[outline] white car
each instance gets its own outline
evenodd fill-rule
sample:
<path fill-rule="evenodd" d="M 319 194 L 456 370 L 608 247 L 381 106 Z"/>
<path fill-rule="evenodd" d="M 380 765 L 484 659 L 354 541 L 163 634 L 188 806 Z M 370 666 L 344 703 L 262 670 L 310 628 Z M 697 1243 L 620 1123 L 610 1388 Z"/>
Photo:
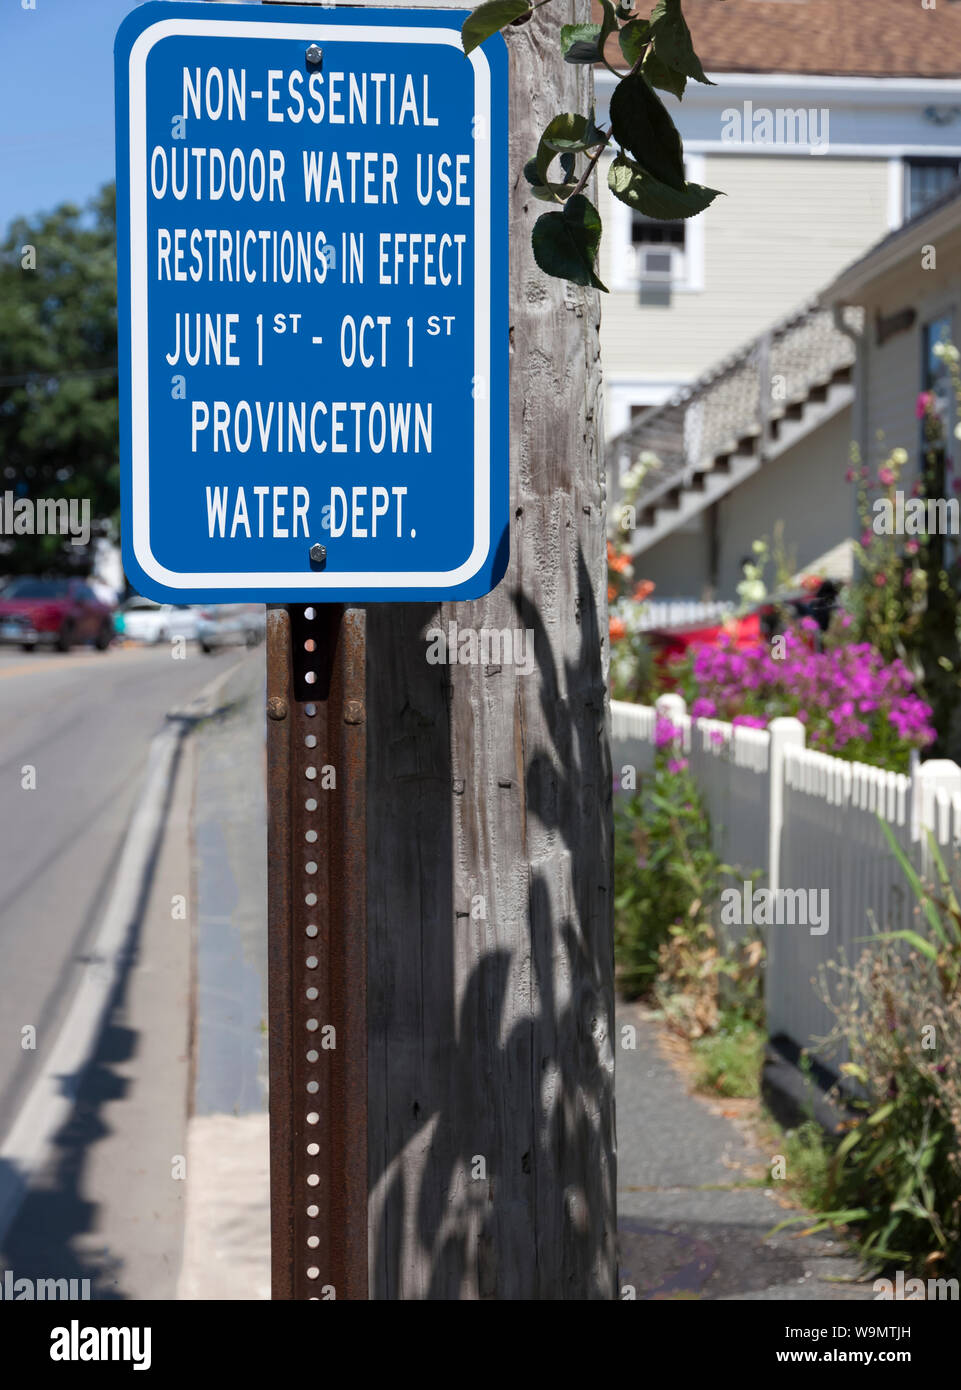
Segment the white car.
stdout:
<path fill-rule="evenodd" d="M 228 604 L 207 605 L 199 611 L 196 637 L 203 651 L 208 654 L 220 646 L 245 644 L 249 647 L 255 646 L 264 639 L 266 628 L 266 608 L 259 604 Z"/>
<path fill-rule="evenodd" d="M 182 605 L 158 604 L 151 600 L 140 596 L 132 596 L 121 607 L 123 635 L 136 641 L 154 645 L 180 636 L 191 641 L 198 639 L 198 613 L 193 607 Z"/>

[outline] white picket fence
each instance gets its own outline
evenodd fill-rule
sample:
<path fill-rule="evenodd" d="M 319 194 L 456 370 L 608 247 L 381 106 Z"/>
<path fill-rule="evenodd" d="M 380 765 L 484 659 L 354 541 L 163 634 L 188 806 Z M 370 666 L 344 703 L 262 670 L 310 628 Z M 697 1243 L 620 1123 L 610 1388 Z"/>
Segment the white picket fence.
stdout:
<path fill-rule="evenodd" d="M 735 613 L 736 604 L 726 601 L 702 601 L 682 599 L 653 599 L 645 601 L 639 621 L 640 630 L 649 630 L 653 628 L 668 628 L 705 623 L 719 622 Z"/>
<path fill-rule="evenodd" d="M 799 923 L 769 926 L 766 979 L 768 1027 L 772 1038 L 782 1034 L 803 1048 L 830 1032 L 834 1019 L 813 985 L 821 966 L 845 953 L 849 961 L 859 955 L 873 918 L 884 931 L 912 925 L 913 895 L 877 821 L 880 812 L 922 877 L 931 873 L 926 830 L 931 830 L 955 879 L 958 875 L 952 852 L 961 842 L 961 767 L 938 759 L 915 764 L 909 776 L 839 759 L 806 748 L 804 726 L 794 718 L 776 719 L 763 731 L 707 719 L 691 720 L 679 694 L 660 699 L 657 708 L 612 702 L 612 760 L 616 779 L 628 765 L 641 776 L 653 769 L 655 726 L 659 711 L 672 721 L 710 817 L 714 848 L 723 861 L 741 870 L 739 882 L 758 872 L 757 888 L 827 892 L 827 932 Z"/>

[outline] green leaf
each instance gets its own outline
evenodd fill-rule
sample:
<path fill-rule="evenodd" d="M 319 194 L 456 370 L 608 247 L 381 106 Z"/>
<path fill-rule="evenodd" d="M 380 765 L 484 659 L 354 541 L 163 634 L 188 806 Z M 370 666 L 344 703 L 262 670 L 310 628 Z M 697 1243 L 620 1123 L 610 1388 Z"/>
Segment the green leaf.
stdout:
<path fill-rule="evenodd" d="M 593 63 L 603 61 L 604 49 L 608 37 L 617 27 L 616 13 L 611 0 L 601 0 L 604 17 L 602 24 L 571 24 L 561 26 L 561 49 L 566 62 L 573 63 Z"/>
<path fill-rule="evenodd" d="M 531 12 L 531 7 L 527 0 L 488 0 L 474 10 L 462 26 L 462 45 L 466 56 L 487 39 L 517 19 Z"/>
<path fill-rule="evenodd" d="M 868 1074 L 864 1068 L 859 1065 L 852 1062 L 846 1062 L 841 1065 L 840 1070 L 842 1074 L 852 1076 L 857 1080 L 866 1085 L 869 1080 Z"/>
<path fill-rule="evenodd" d="M 882 830 L 895 857 L 909 881 L 917 901 L 923 908 L 928 921 L 937 938 L 946 948 L 949 944 L 936 908 L 913 866 L 908 859 L 895 837 L 887 821 L 878 814 L 878 819 Z"/>
<path fill-rule="evenodd" d="M 618 29 L 618 22 L 617 13 L 612 0 L 601 0 L 602 10 L 604 15 L 599 43 L 600 56 L 602 60 L 607 37 Z"/>
<path fill-rule="evenodd" d="M 545 129 L 540 139 L 535 159 L 535 165 L 540 182 L 545 185 L 549 182 L 548 173 L 551 164 L 558 153 L 563 152 L 575 153 L 586 149 L 584 138 L 587 128 L 587 118 L 577 113 L 564 113 L 553 118 Z"/>
<path fill-rule="evenodd" d="M 619 43 L 625 60 L 632 68 L 641 56 L 650 39 L 650 25 L 648 20 L 634 19 L 621 28 L 619 34 Z"/>
<path fill-rule="evenodd" d="M 651 14 L 652 36 L 656 53 L 665 66 L 707 85 L 714 85 L 705 75 L 701 64 L 694 50 L 691 35 L 681 10 L 681 0 L 659 0 Z"/>
<path fill-rule="evenodd" d="M 616 197 L 633 209 L 658 220 L 677 220 L 697 215 L 712 203 L 720 191 L 687 182 L 680 190 L 664 184 L 633 161 L 622 155 L 612 161 L 608 179 L 609 187 Z"/>
<path fill-rule="evenodd" d="M 848 1209 L 825 1213 L 816 1213 L 815 1220 L 819 1223 L 816 1229 L 823 1229 L 825 1225 L 840 1225 L 868 1218 L 871 1214 L 867 1208 L 862 1207 Z M 810 1222 L 811 1217 L 806 1214 L 785 1219 L 765 1234 L 764 1240 L 791 1225 Z"/>
<path fill-rule="evenodd" d="M 565 181 L 561 183 L 555 182 L 542 183 L 538 172 L 536 159 L 531 159 L 525 164 L 523 172 L 532 190 L 534 196 L 543 201 L 551 202 L 564 201 L 572 194 L 576 186 L 576 180 L 573 176 L 575 157 L 572 153 L 564 153 L 560 159 Z"/>
<path fill-rule="evenodd" d="M 946 905 L 953 918 L 956 937 L 958 934 L 958 924 L 961 917 L 961 906 L 955 893 L 939 847 L 931 829 L 926 829 L 929 850 L 935 865 L 941 889 L 946 899 Z"/>
<path fill-rule="evenodd" d="M 684 75 L 667 67 L 659 57 L 656 51 L 652 50 L 648 55 L 642 66 L 642 70 L 650 85 L 669 91 L 679 99 L 683 97 L 687 79 Z"/>
<path fill-rule="evenodd" d="M 606 141 L 606 135 L 595 126 L 593 109 L 587 118 L 577 113 L 564 113 L 553 118 L 541 136 L 534 162 L 540 183 L 545 186 L 549 184 L 548 172 L 556 154 L 561 154 L 563 164 L 565 156 L 569 156 L 595 148 Z M 569 172 L 565 168 L 565 178 L 571 178 L 573 171 L 573 164 Z"/>
<path fill-rule="evenodd" d="M 936 947 L 928 940 L 910 929 L 882 933 L 877 933 L 869 937 L 855 938 L 855 942 L 869 942 L 901 940 L 909 944 L 932 962 L 936 962 L 938 954 Z"/>
<path fill-rule="evenodd" d="M 682 143 L 680 136 L 669 114 L 657 94 L 641 73 L 636 72 L 621 80 L 615 88 L 610 101 L 611 129 L 617 143 L 632 154 L 642 167 L 663 183 L 680 190 L 685 186 Z"/>
<path fill-rule="evenodd" d="M 895 1108 L 895 1103 L 892 1101 L 884 1104 L 875 1111 L 866 1119 L 865 1123 L 869 1126 L 875 1126 L 879 1124 L 891 1114 Z"/>
<path fill-rule="evenodd" d="M 602 227 L 600 216 L 587 198 L 580 194 L 569 199 L 562 210 L 543 214 L 535 223 L 532 234 L 532 247 L 536 263 L 545 273 L 580 285 L 591 286 L 606 292 L 607 288 L 595 273 L 594 265 L 601 237 Z"/>
<path fill-rule="evenodd" d="M 839 1163 L 855 1146 L 862 1137 L 861 1133 L 859 1128 L 855 1128 L 847 1134 L 838 1147 L 834 1155 L 835 1161 Z"/>
<path fill-rule="evenodd" d="M 561 26 L 561 50 L 566 62 L 574 63 L 592 63 L 600 60 L 599 44 L 602 28 L 601 24 L 570 24 Z"/>
<path fill-rule="evenodd" d="M 892 1140 L 878 1145 L 871 1155 L 868 1162 L 864 1168 L 865 1175 L 869 1174 L 886 1161 L 893 1155 L 897 1147 Z"/>

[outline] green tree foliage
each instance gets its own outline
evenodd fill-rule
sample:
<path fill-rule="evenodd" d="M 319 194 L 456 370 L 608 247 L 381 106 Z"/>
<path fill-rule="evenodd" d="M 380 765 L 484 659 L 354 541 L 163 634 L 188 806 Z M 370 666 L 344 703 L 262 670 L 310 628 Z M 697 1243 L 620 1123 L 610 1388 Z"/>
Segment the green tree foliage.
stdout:
<path fill-rule="evenodd" d="M 82 210 L 67 203 L 48 214 L 15 220 L 0 250 L 0 491 L 34 499 L 45 497 L 89 498 L 94 522 L 115 524 L 119 503 L 115 188 L 109 184 Z M 2 565 L 5 572 L 63 568 L 85 557 L 58 536 L 6 537 Z"/>
<path fill-rule="evenodd" d="M 658 220 L 678 220 L 697 215 L 712 203 L 719 191 L 685 181 L 682 141 L 668 110 L 655 91 L 657 87 L 681 99 L 688 79 L 711 85 L 694 50 L 691 35 L 681 10 L 681 0 L 657 0 L 648 20 L 639 17 L 628 1 L 601 0 L 603 22 L 560 26 L 560 48 L 566 62 L 580 64 L 603 63 L 619 80 L 610 102 L 611 123 L 607 131 L 597 128 L 593 114 L 563 113 L 551 119 L 534 156 L 523 171 L 537 199 L 563 205 L 563 210 L 542 213 L 533 227 L 532 242 L 536 263 L 546 274 L 606 291 L 594 269 L 602 230 L 600 217 L 583 192 L 600 157 L 608 146 L 618 151 L 607 178 L 612 195 L 634 210 Z M 466 54 L 505 27 L 525 23 L 547 0 L 488 0 L 473 11 L 462 27 L 462 43 Z M 606 56 L 607 41 L 615 33 L 627 69 L 617 69 Z M 564 178 L 558 182 L 551 169 L 558 158 Z M 576 157 L 584 157 L 584 168 L 576 172 Z"/>

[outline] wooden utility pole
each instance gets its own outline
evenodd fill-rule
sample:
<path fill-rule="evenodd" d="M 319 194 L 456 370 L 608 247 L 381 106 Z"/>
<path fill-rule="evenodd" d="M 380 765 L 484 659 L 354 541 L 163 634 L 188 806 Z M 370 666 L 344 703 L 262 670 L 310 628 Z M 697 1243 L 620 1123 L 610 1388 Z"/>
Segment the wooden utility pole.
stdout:
<path fill-rule="evenodd" d="M 611 775 L 606 719 L 607 632 L 604 483 L 600 446 L 599 296 L 542 275 L 530 252 L 530 227 L 544 207 L 531 197 L 522 170 L 549 119 L 560 112 L 589 110 L 591 69 L 561 61 L 559 25 L 590 20 L 588 0 L 559 0 L 507 34 L 511 65 L 511 563 L 493 594 L 473 603 L 369 605 L 367 612 L 368 1015 L 369 1297 L 399 1299 L 608 1299 L 616 1297 Z M 426 631 L 495 629 L 532 633 L 533 667 L 429 664 Z M 437 476 L 437 506 L 443 506 L 443 476 Z"/>

